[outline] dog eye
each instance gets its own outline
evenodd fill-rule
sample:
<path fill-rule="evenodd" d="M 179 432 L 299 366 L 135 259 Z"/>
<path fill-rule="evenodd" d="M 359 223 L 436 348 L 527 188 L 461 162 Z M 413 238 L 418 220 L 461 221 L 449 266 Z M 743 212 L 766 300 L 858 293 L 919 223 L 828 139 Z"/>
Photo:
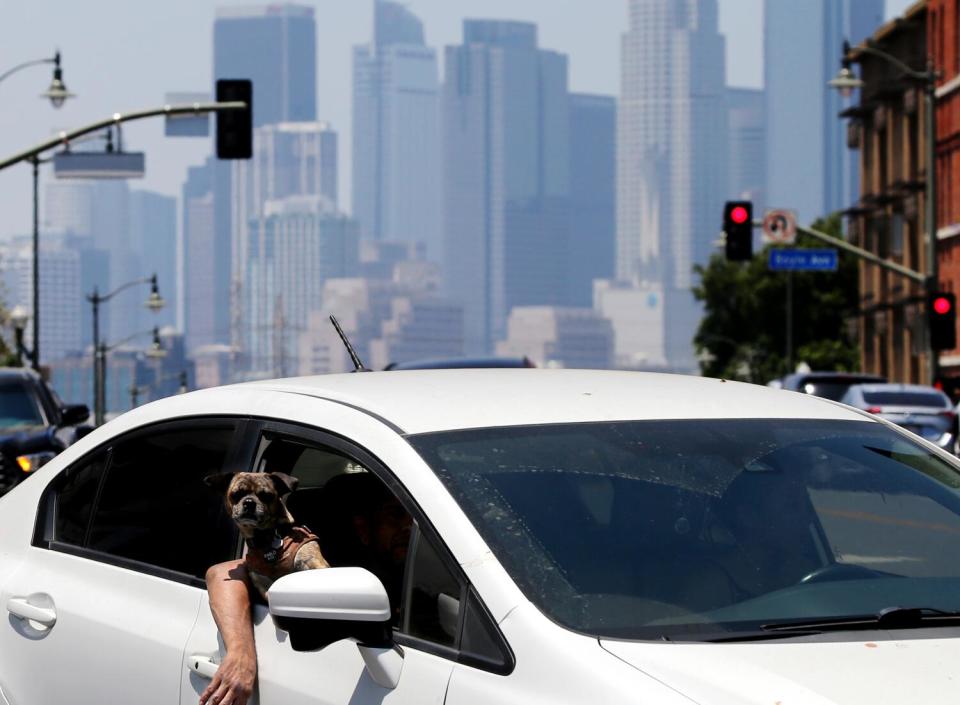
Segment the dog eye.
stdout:
<path fill-rule="evenodd" d="M 260 492 L 256 494 L 260 500 L 267 503 L 272 502 L 276 498 L 275 494 L 267 492 Z"/>
<path fill-rule="evenodd" d="M 236 491 L 230 494 L 230 498 L 231 502 L 236 503 L 243 497 L 246 493 L 242 491 Z"/>

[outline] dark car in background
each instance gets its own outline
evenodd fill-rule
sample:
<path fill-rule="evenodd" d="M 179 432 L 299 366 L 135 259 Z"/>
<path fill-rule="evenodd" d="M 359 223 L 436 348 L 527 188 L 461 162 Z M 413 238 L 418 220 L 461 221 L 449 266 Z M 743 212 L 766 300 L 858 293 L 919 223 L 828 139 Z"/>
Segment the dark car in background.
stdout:
<path fill-rule="evenodd" d="M 89 416 L 88 406 L 80 404 L 65 404 L 39 374 L 26 368 L 0 368 L 0 493 L 5 492 L 88 432 L 91 427 L 84 425 Z"/>
<path fill-rule="evenodd" d="M 852 385 L 867 383 L 886 383 L 887 379 L 881 376 L 872 374 L 824 371 L 811 371 L 803 373 L 798 373 L 787 375 L 777 384 L 770 384 L 786 390 L 801 392 L 833 400 L 838 402 Z"/>
<path fill-rule="evenodd" d="M 957 452 L 957 416 L 951 399 L 942 391 L 928 385 L 889 384 L 859 384 L 850 387 L 841 399 L 842 403 L 867 411 L 898 425 L 951 452 Z"/>
<path fill-rule="evenodd" d="M 526 356 L 518 357 L 469 357 L 424 359 L 406 362 L 389 364 L 384 369 L 388 371 L 397 370 L 444 369 L 504 368 L 533 368 L 537 366 Z"/>

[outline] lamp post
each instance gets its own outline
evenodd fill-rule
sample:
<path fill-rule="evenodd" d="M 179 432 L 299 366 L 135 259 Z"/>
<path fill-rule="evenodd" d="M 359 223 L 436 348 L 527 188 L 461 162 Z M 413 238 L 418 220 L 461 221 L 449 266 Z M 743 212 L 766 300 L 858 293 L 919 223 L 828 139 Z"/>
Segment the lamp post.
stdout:
<path fill-rule="evenodd" d="M 32 349 L 30 353 L 31 367 L 35 370 L 39 370 L 39 254 L 38 178 L 39 164 L 49 160 L 34 156 L 30 161 L 33 167 L 33 262 L 32 273 L 33 279 L 32 290 L 33 311 L 32 322 Z M 50 100 L 51 104 L 54 108 L 60 108 L 67 99 L 75 96 L 67 90 L 63 80 L 60 54 L 58 50 L 53 57 L 34 60 L 17 65 L 0 75 L 0 82 L 21 70 L 34 66 L 53 63 L 54 67 L 53 76 L 50 86 L 41 96 Z"/>
<path fill-rule="evenodd" d="M 63 81 L 63 72 L 61 66 L 61 56 L 58 49 L 53 57 L 28 61 L 15 66 L 0 75 L 0 82 L 18 71 L 37 65 L 54 64 L 53 76 L 50 85 L 46 91 L 40 94 L 40 97 L 48 99 L 54 108 L 60 108 L 67 99 L 76 96 L 68 91 Z"/>
<path fill-rule="evenodd" d="M 937 254 L 937 232 L 936 215 L 937 211 L 936 158 L 936 86 L 939 75 L 930 59 L 923 71 L 914 69 L 890 54 L 865 44 L 856 48 L 858 52 L 881 59 L 894 66 L 905 76 L 923 86 L 925 97 L 926 180 L 925 191 L 926 246 L 927 274 L 924 286 L 925 293 L 929 295 L 939 289 L 939 274 Z M 864 87 L 866 83 L 855 75 L 852 70 L 851 48 L 848 42 L 844 41 L 841 68 L 836 77 L 828 82 L 829 86 L 839 91 L 843 97 L 849 97 L 853 91 Z M 939 374 L 939 363 L 937 351 L 933 349 L 928 330 L 928 346 L 930 380 L 931 384 L 935 383 Z"/>
<path fill-rule="evenodd" d="M 103 425 L 105 413 L 105 359 L 108 351 L 142 333 L 130 337 L 111 347 L 101 343 L 99 328 L 99 307 L 121 292 L 134 286 L 148 283 L 152 286 L 150 294 L 144 305 L 155 314 L 166 305 L 158 291 L 157 274 L 153 275 L 128 282 L 105 295 L 100 295 L 96 288 L 86 298 L 92 305 L 93 333 L 93 371 L 95 426 Z M 160 343 L 158 328 L 153 329 L 154 338 L 152 346 L 147 354 L 153 357 L 161 357 L 165 354 Z"/>

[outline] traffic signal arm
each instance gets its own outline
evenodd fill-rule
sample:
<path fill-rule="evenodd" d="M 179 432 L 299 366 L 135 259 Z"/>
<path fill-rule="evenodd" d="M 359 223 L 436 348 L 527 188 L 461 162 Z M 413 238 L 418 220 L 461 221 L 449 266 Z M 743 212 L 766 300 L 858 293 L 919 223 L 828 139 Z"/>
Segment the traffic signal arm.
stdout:
<path fill-rule="evenodd" d="M 123 114 L 117 113 L 108 118 L 69 132 L 61 132 L 56 136 L 20 153 L 14 155 L 0 162 L 0 171 L 21 162 L 30 160 L 53 148 L 60 146 L 68 146 L 70 142 L 80 137 L 113 125 L 158 116 L 194 114 L 204 114 L 212 112 L 243 111 L 249 109 L 247 103 L 240 101 L 229 101 L 227 102 L 197 103 L 184 105 L 165 105 L 161 107 Z"/>
<path fill-rule="evenodd" d="M 858 257 L 910 279 L 926 287 L 928 279 L 927 275 L 917 272 L 892 261 L 886 260 L 868 251 L 853 245 L 843 240 L 831 236 L 816 230 L 798 225 L 797 231 L 823 241 Z M 754 222 L 754 227 L 762 227 L 762 223 Z"/>

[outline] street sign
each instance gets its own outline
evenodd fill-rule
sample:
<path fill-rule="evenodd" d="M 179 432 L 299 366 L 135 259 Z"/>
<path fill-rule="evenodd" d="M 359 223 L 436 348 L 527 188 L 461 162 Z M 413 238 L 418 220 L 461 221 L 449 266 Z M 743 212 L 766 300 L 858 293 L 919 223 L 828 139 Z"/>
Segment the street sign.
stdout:
<path fill-rule="evenodd" d="M 834 249 L 770 249 L 768 260 L 768 268 L 773 271 L 836 271 L 838 267 L 838 250 Z"/>
<path fill-rule="evenodd" d="M 795 211 L 783 209 L 775 209 L 766 212 L 763 220 L 762 239 L 765 244 L 794 244 L 796 236 L 796 215 Z"/>

